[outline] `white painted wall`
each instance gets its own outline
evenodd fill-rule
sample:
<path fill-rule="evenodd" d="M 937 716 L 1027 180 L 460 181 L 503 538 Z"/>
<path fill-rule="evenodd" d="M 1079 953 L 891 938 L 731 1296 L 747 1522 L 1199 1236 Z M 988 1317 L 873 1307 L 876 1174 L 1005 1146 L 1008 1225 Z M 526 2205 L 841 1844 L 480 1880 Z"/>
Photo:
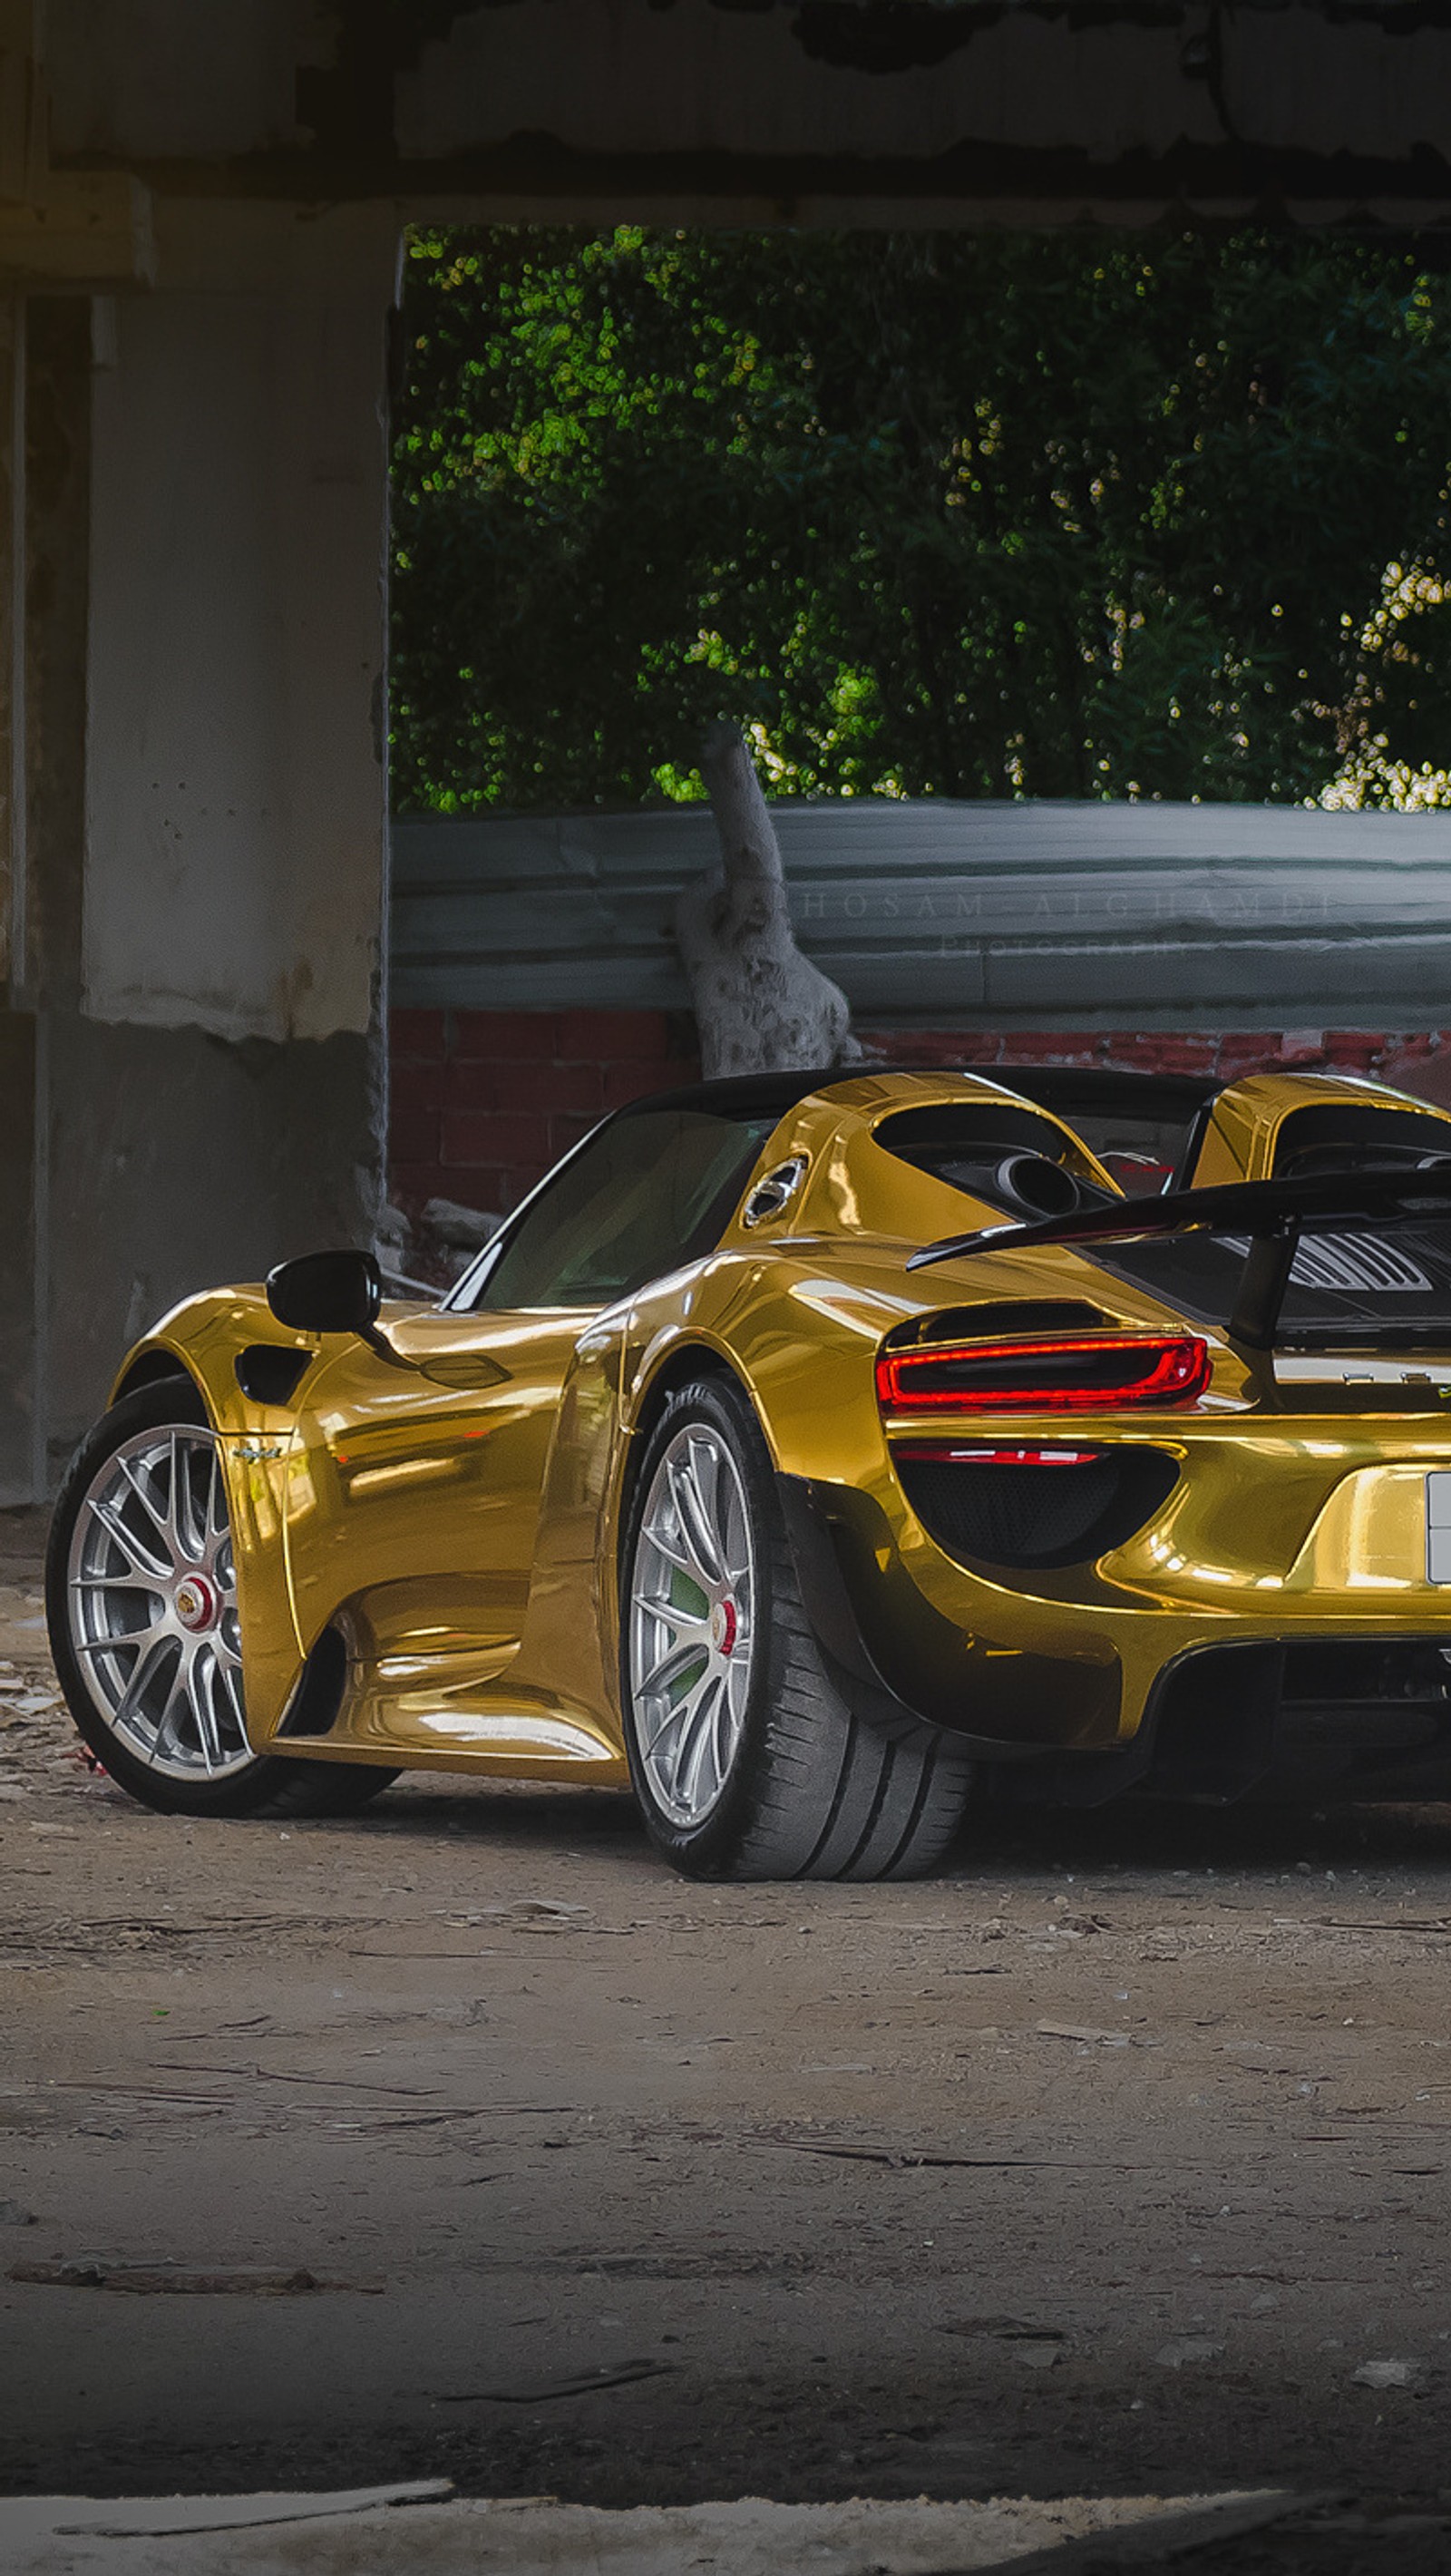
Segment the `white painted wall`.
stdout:
<path fill-rule="evenodd" d="M 385 327 L 397 260 L 393 222 L 386 207 L 325 213 L 189 204 L 163 208 L 158 291 L 119 304 L 115 363 L 95 376 L 83 1009 L 97 1019 L 166 1027 L 195 1025 L 222 1037 L 317 1038 L 367 1027 L 378 960 L 385 864 L 385 779 L 378 738 L 383 666 L 386 461 L 383 415 Z"/>

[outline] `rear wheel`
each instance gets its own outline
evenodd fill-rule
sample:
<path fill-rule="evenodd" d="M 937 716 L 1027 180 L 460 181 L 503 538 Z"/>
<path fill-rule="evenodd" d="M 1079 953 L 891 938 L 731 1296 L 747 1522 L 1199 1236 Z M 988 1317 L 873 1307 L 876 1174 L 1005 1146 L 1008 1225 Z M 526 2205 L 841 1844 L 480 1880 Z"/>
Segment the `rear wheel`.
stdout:
<path fill-rule="evenodd" d="M 169 1378 L 118 1402 L 80 1445 L 62 1486 L 51 1525 L 46 1572 L 47 1617 L 55 1667 L 77 1728 L 108 1773 L 139 1800 L 161 1810 L 203 1815 L 338 1813 L 362 1805 L 397 1775 L 378 1767 L 258 1756 L 247 1737 L 233 1544 L 222 1459 L 198 1392 L 189 1380 Z"/>
<path fill-rule="evenodd" d="M 895 1733 L 851 1709 L 827 1668 L 802 1602 L 766 1446 L 748 1399 L 734 1381 L 712 1376 L 671 1396 L 651 1436 L 634 1492 L 623 1561 L 621 1640 L 625 1731 L 633 1781 L 652 1839 L 680 1870 L 699 1877 L 872 1879 L 923 1875 L 941 1860 L 960 1822 L 973 1779 L 974 1764 L 939 1729 L 907 1722 Z"/>

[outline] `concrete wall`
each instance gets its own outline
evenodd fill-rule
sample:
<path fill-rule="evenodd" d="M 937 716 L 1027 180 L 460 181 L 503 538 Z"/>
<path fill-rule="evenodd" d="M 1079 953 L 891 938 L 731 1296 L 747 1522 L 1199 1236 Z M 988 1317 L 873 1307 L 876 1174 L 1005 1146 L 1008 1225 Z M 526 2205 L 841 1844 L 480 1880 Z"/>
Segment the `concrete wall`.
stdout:
<path fill-rule="evenodd" d="M 92 1017 L 284 1041 L 368 1029 L 384 879 L 379 723 L 384 651 L 386 456 L 381 404 L 384 325 L 397 255 L 390 221 L 370 213 L 303 219 L 290 210 L 190 208 L 163 210 L 160 291 L 118 304 L 115 356 L 95 377 L 83 995 Z"/>
<path fill-rule="evenodd" d="M 126 1341 L 180 1295 L 322 1242 L 367 1239 L 380 1187 L 384 1071 L 379 1022 L 387 796 L 382 725 L 386 484 L 383 377 L 397 238 L 386 208 L 315 217 L 265 205 L 163 210 L 156 292 L 109 308 L 83 297 L 31 299 L 23 579 L 27 690 L 20 710 L 25 752 L 10 836 L 12 950 L 0 1034 L 6 1120 L 0 1138 L 0 1503 L 40 1492 L 103 1398 Z"/>

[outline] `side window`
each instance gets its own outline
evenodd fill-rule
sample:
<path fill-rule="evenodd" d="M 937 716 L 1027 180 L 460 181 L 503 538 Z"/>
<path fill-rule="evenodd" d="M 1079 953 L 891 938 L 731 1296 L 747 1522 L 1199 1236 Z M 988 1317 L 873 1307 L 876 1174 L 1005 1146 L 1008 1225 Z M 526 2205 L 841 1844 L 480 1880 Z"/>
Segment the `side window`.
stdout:
<path fill-rule="evenodd" d="M 773 1120 L 735 1121 L 693 1111 L 661 1110 L 615 1119 L 562 1168 L 525 1213 L 473 1299 L 474 1311 L 605 1305 L 713 1246 L 733 1210 Z"/>

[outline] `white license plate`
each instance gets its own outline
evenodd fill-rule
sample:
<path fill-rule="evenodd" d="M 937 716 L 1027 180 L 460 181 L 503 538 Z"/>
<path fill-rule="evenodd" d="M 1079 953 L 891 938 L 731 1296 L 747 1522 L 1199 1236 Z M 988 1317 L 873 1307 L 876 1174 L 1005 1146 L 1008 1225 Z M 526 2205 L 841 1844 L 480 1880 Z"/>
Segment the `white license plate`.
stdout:
<path fill-rule="evenodd" d="M 1451 1585 L 1451 1471 L 1433 1471 L 1426 1475 L 1426 1568 L 1428 1582 L 1440 1585 Z"/>

